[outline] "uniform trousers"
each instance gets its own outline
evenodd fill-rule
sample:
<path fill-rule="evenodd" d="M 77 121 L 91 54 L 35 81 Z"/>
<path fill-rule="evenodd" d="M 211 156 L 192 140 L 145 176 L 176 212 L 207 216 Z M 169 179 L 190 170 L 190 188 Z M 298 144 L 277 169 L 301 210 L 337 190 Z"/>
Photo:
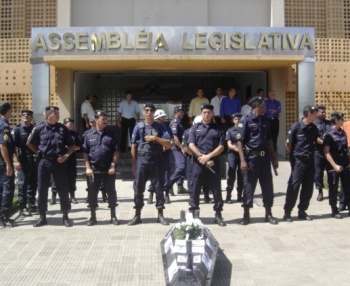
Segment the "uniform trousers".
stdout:
<path fill-rule="evenodd" d="M 14 181 L 14 175 L 10 176 L 6 176 L 6 164 L 5 164 L 1 162 L 0 165 L 0 203 L 1 211 L 4 213 L 8 212 L 11 208 L 14 195 L 15 188 Z"/>
<path fill-rule="evenodd" d="M 302 212 L 307 210 L 309 206 L 310 201 L 312 197 L 313 189 L 313 181 L 315 169 L 314 166 L 314 160 L 311 156 L 309 159 L 302 159 L 304 160 L 295 159 L 290 177 L 288 183 L 286 195 L 286 201 L 284 207 L 285 212 L 291 212 L 295 206 L 298 196 L 300 190 L 300 202 L 298 206 L 299 211 Z M 300 189 L 301 185 L 301 191 Z"/>
<path fill-rule="evenodd" d="M 189 182 L 190 202 L 190 206 L 189 211 L 194 212 L 195 210 L 199 210 L 199 199 L 201 190 L 203 186 L 207 186 L 209 190 L 211 190 L 213 194 L 214 200 L 214 205 L 213 207 L 214 211 L 222 211 L 224 202 L 223 204 L 221 190 L 220 167 L 219 160 L 215 160 L 215 164 L 212 168 L 216 174 L 213 174 L 209 169 L 197 162 L 194 162 L 192 165 L 190 177 Z"/>
<path fill-rule="evenodd" d="M 324 172 L 326 165 L 326 160 L 323 154 L 318 151 L 315 151 L 314 160 L 315 170 L 315 174 L 314 178 L 315 184 L 316 189 L 323 189 L 324 187 L 324 182 L 323 184 L 324 176 Z"/>
<path fill-rule="evenodd" d="M 242 192 L 243 188 L 243 179 L 240 167 L 240 161 L 239 154 L 235 152 L 229 152 L 227 159 L 229 167 L 228 172 L 227 186 L 230 191 L 232 191 L 236 178 L 236 173 L 237 175 L 237 190 Z"/>
<path fill-rule="evenodd" d="M 108 198 L 109 208 L 113 208 L 116 206 L 117 202 L 117 197 L 115 185 L 115 174 L 111 175 L 110 176 L 107 172 L 109 171 L 96 171 L 92 165 L 94 172 L 97 172 L 92 176 L 88 176 L 88 201 L 91 208 L 96 208 L 98 205 L 98 195 L 101 184 L 103 184 L 106 194 L 107 192 Z"/>
<path fill-rule="evenodd" d="M 252 208 L 253 206 L 253 199 L 258 179 L 261 187 L 263 200 L 263 204 L 265 208 L 272 208 L 273 204 L 274 195 L 273 186 L 273 182 L 269 156 L 265 151 L 263 156 L 257 155 L 251 155 L 246 158 L 247 163 L 249 167 L 248 172 L 242 173 L 243 179 L 244 191 L 243 202 L 242 206 Z"/>
<path fill-rule="evenodd" d="M 37 188 L 37 165 L 33 158 L 29 158 L 21 161 L 21 168 L 18 172 L 18 200 L 20 208 L 25 208 L 28 202 L 31 205 L 35 205 L 35 199 Z"/>
<path fill-rule="evenodd" d="M 275 152 L 277 151 L 277 141 L 279 133 L 279 118 L 275 117 L 277 118 L 269 118 L 271 133 L 273 144 Z"/>
<path fill-rule="evenodd" d="M 182 185 L 184 180 L 186 169 L 186 159 L 182 153 L 183 152 L 176 147 L 177 148 L 172 150 L 172 151 L 175 161 L 175 170 L 170 179 L 170 184 L 172 185 L 175 183 L 179 184 L 177 185 Z"/>
<path fill-rule="evenodd" d="M 52 175 L 56 185 L 56 189 L 60 197 L 60 204 L 62 212 L 66 212 L 71 209 L 71 206 L 69 198 L 68 186 L 67 163 L 59 163 L 55 160 L 48 160 L 41 157 L 38 164 L 38 209 L 41 214 L 47 211 L 48 194 L 48 190 L 50 186 L 50 179 Z"/>
<path fill-rule="evenodd" d="M 162 153 L 161 152 L 162 161 L 163 159 L 164 177 L 164 189 L 165 191 L 169 191 L 172 185 L 171 186 L 170 173 L 170 151 L 168 150 Z M 154 192 L 155 191 L 154 182 L 155 181 L 151 181 L 148 191 L 150 192 Z"/>
<path fill-rule="evenodd" d="M 135 176 L 134 187 L 134 201 L 135 205 L 134 208 L 140 210 L 144 207 L 144 194 L 146 183 L 149 179 L 153 183 L 154 189 L 156 196 L 156 205 L 155 203 L 157 209 L 164 209 L 164 173 L 164 169 L 163 160 L 160 154 L 159 155 L 149 156 L 138 156 L 137 158 Z"/>

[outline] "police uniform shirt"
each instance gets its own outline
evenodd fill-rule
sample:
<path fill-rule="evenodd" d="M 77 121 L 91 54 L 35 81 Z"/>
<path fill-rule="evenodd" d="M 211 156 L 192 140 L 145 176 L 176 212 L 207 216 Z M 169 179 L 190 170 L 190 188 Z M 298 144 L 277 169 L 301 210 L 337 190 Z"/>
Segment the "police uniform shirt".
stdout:
<path fill-rule="evenodd" d="M 12 161 L 15 148 L 13 140 L 13 138 L 11 135 L 9 124 L 7 120 L 5 118 L 1 117 L 0 118 L 0 144 L 6 144 L 8 149 L 9 155 L 10 160 Z M 5 161 L 4 160 L 0 151 L 0 162 L 2 163 Z"/>
<path fill-rule="evenodd" d="M 67 152 L 66 146 L 70 147 L 74 145 L 74 143 L 69 132 L 68 128 L 64 125 L 60 123 L 55 123 L 57 124 L 51 125 L 46 121 L 36 125 L 33 129 L 31 134 L 28 139 L 29 143 L 35 145 L 39 151 L 46 155 L 51 156 L 63 155 Z"/>
<path fill-rule="evenodd" d="M 182 137 L 182 145 L 184 146 L 188 146 L 188 141 L 189 135 L 191 128 L 189 128 L 185 130 Z"/>
<path fill-rule="evenodd" d="M 31 133 L 34 127 L 33 123 L 29 126 L 24 125 L 26 124 L 21 124 L 16 126 L 13 130 L 12 134 L 15 146 L 19 149 L 20 154 L 30 155 L 34 154 L 33 153 L 28 147 L 26 144 L 29 136 Z"/>
<path fill-rule="evenodd" d="M 236 145 L 239 140 L 238 141 L 237 136 L 239 133 L 238 128 L 234 126 L 230 128 L 229 128 L 226 133 L 226 141 L 231 141 L 232 145 Z M 229 151 L 235 153 L 233 154 L 239 155 L 239 153 L 237 152 L 235 152 L 230 149 Z"/>
<path fill-rule="evenodd" d="M 114 132 L 108 129 L 104 129 L 103 131 L 98 131 L 94 129 L 89 132 L 85 132 L 84 142 L 82 147 L 82 151 L 88 154 L 89 158 L 90 164 L 95 166 L 107 169 L 109 168 L 113 160 L 113 154 L 119 149 L 118 147 L 117 140 L 116 136 Z"/>
<path fill-rule="evenodd" d="M 147 141 L 144 140 L 144 136 L 149 135 L 156 136 L 165 139 L 173 140 L 168 130 L 166 129 L 165 125 L 155 121 L 152 125 L 148 125 L 146 124 L 142 121 L 137 124 L 136 125 L 133 131 L 131 142 L 133 144 L 138 144 L 138 152 L 157 153 L 161 153 L 163 150 L 163 146 L 160 144 L 153 142 L 148 143 L 150 144 L 141 144 Z"/>
<path fill-rule="evenodd" d="M 212 123 L 208 124 L 199 123 L 193 126 L 190 131 L 188 140 L 188 144 L 194 143 L 198 149 L 202 154 L 208 154 L 214 150 L 220 145 L 224 145 L 225 143 L 224 137 L 221 130 L 218 125 Z"/>
<path fill-rule="evenodd" d="M 324 120 L 316 119 L 313 123 L 315 124 L 318 130 L 318 137 L 322 139 L 323 139 L 325 133 L 332 128 L 331 122 L 328 120 Z M 319 152 L 321 152 L 323 155 L 323 145 L 321 144 L 317 144 L 316 146 Z"/>
<path fill-rule="evenodd" d="M 308 125 L 305 125 L 302 120 L 300 120 L 292 126 L 288 133 L 286 143 L 290 144 L 292 148 L 292 155 L 296 157 L 308 157 L 313 156 L 316 142 L 317 142 L 318 132 L 316 125 L 312 123 Z"/>
<path fill-rule="evenodd" d="M 81 142 L 79 138 L 79 134 L 76 131 L 72 130 L 68 132 L 70 133 L 70 134 L 75 146 L 77 146 L 81 147 Z M 71 160 L 75 159 L 76 155 L 74 151 L 68 159 Z"/>
<path fill-rule="evenodd" d="M 182 138 L 185 130 L 181 122 L 178 118 L 175 118 L 170 122 L 169 127 L 170 127 L 173 134 L 177 136 L 181 144 L 182 142 Z"/>
<path fill-rule="evenodd" d="M 238 129 L 237 139 L 243 142 L 244 147 L 246 147 L 252 150 L 262 151 L 267 150 L 267 141 L 271 139 L 271 132 L 270 125 L 268 120 L 264 115 L 256 116 L 252 113 L 250 113 L 241 120 L 238 124 L 237 131 Z"/>
<path fill-rule="evenodd" d="M 336 159 L 343 158 L 347 158 L 348 154 L 348 145 L 346 133 L 341 129 L 338 129 L 332 128 L 325 134 L 323 142 L 323 146 L 329 146 L 330 148 L 330 152 L 334 160 L 337 161 Z"/>

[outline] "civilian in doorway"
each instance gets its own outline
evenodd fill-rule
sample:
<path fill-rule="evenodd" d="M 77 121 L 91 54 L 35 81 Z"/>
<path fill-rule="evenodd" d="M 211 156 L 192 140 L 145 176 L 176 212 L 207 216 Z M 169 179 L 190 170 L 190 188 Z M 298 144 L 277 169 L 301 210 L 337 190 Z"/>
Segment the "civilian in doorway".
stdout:
<path fill-rule="evenodd" d="M 96 102 L 97 101 L 97 97 L 98 96 L 89 94 L 86 96 L 86 100 L 82 103 L 81 108 L 81 113 L 83 130 L 86 131 L 86 130 L 91 128 L 91 126 L 89 122 L 89 117 L 93 117 L 95 113 L 93 106 Z"/>
<path fill-rule="evenodd" d="M 217 85 L 216 91 L 216 95 L 212 98 L 210 103 L 214 106 L 214 117 L 216 124 L 218 124 L 219 126 L 223 125 L 221 123 L 220 112 L 220 108 L 222 100 L 226 97 L 222 93 L 222 87 L 218 86 Z"/>
<path fill-rule="evenodd" d="M 221 123 L 226 126 L 225 127 L 225 131 L 226 130 L 232 126 L 232 122 L 231 115 L 235 113 L 239 113 L 241 110 L 241 104 L 240 99 L 236 97 L 236 89 L 233 87 L 231 87 L 228 93 L 228 97 L 223 98 L 223 99 L 220 106 L 220 111 Z"/>
<path fill-rule="evenodd" d="M 189 118 L 189 122 L 191 126 L 193 122 L 193 119 L 197 116 L 201 114 L 201 106 L 205 104 L 209 104 L 209 101 L 206 97 L 205 99 L 203 89 L 202 87 L 198 87 L 196 91 L 196 94 L 197 96 L 191 100 L 188 114 Z"/>
<path fill-rule="evenodd" d="M 265 94 L 264 89 L 260 88 L 258 88 L 256 94 L 256 96 L 262 97 L 264 99 L 265 98 Z"/>
<path fill-rule="evenodd" d="M 241 112 L 242 116 L 242 118 L 251 113 L 251 109 L 250 105 L 251 97 L 249 96 L 247 96 L 246 100 L 246 104 L 242 106 Z"/>
<path fill-rule="evenodd" d="M 270 123 L 271 132 L 273 143 L 275 153 L 277 150 L 277 140 L 279 132 L 279 117 L 281 110 L 281 106 L 280 102 L 276 99 L 276 94 L 274 90 L 269 90 L 268 97 L 265 101 L 266 108 L 265 115 L 268 119 Z"/>

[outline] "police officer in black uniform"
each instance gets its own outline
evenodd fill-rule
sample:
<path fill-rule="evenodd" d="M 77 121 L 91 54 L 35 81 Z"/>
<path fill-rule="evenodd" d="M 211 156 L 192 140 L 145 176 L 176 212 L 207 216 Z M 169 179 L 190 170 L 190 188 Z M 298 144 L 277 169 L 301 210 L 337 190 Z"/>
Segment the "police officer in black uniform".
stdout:
<path fill-rule="evenodd" d="M 337 207 L 337 198 L 339 178 L 341 181 L 344 193 L 344 203 L 349 206 L 350 200 L 350 161 L 347 138 L 346 133 L 341 128 L 344 122 L 343 113 L 337 112 L 333 112 L 331 115 L 331 120 L 332 128 L 325 134 L 323 142 L 325 157 L 327 161 L 326 167 L 327 171 L 329 188 L 329 205 L 331 206 L 332 216 L 339 219 L 342 218 Z"/>
<path fill-rule="evenodd" d="M 135 210 L 136 210 L 134 218 L 129 221 L 128 225 L 135 225 L 141 223 L 141 211 L 144 205 L 144 201 L 143 200 L 146 182 L 150 179 L 154 185 L 154 187 L 156 194 L 156 207 L 158 210 L 158 222 L 164 225 L 168 225 L 169 224 L 163 215 L 164 203 L 164 170 L 161 155 L 163 148 L 168 149 L 171 147 L 171 137 L 164 125 L 154 120 L 155 105 L 149 102 L 144 105 L 143 113 L 146 120 L 137 123 L 133 131 L 131 143 L 132 143 L 131 151 L 132 157 L 132 171 L 135 176 L 134 187 L 134 196 Z"/>
<path fill-rule="evenodd" d="M 47 224 L 46 216 L 48 195 L 48 191 L 50 184 L 50 180 L 51 174 L 55 181 L 60 200 L 61 210 L 63 214 L 63 224 L 67 227 L 71 227 L 72 223 L 68 216 L 68 211 L 72 208 L 69 200 L 67 166 L 67 160 L 74 150 L 75 146 L 68 129 L 66 126 L 58 122 L 59 118 L 59 108 L 55 106 L 47 106 L 45 109 L 45 113 L 46 121 L 38 124 L 34 127 L 28 139 L 27 145 L 32 152 L 37 153 L 38 161 L 38 208 L 40 215 L 40 219 L 32 226 L 36 227 L 40 227 Z"/>
<path fill-rule="evenodd" d="M 228 154 L 227 159 L 229 167 L 228 171 L 227 188 L 227 193 L 225 202 L 231 204 L 234 202 L 231 200 L 233 187 L 236 179 L 236 173 L 237 175 L 237 202 L 242 202 L 243 184 L 243 178 L 241 173 L 240 164 L 240 160 L 237 145 L 237 140 L 238 142 L 237 135 L 239 134 L 238 127 L 238 123 L 242 116 L 239 112 L 232 115 L 233 126 L 226 131 L 226 139 L 228 150 Z"/>
<path fill-rule="evenodd" d="M 313 122 L 316 118 L 317 110 L 315 106 L 307 105 L 303 110 L 303 118 L 292 126 L 288 133 L 286 144 L 286 148 L 290 158 L 291 166 L 291 174 L 288 183 L 286 195 L 286 201 L 284 207 L 284 220 L 288 222 L 292 222 L 291 213 L 296 203 L 298 197 L 300 186 L 301 186 L 299 209 L 298 218 L 304 220 L 312 220 L 310 216 L 306 213 L 312 196 L 314 176 L 315 171 L 314 164 L 314 151 L 317 143 L 318 133 L 317 127 Z"/>
<path fill-rule="evenodd" d="M 272 216 L 272 210 L 274 194 L 273 189 L 273 182 L 271 170 L 270 161 L 272 162 L 274 168 L 278 169 L 278 162 L 275 155 L 271 133 L 268 119 L 264 116 L 265 108 L 264 98 L 260 96 L 256 96 L 251 100 L 250 104 L 252 111 L 239 122 L 238 127 L 239 133 L 237 136 L 238 141 L 237 145 L 240 156 L 244 188 L 243 205 L 244 215 L 240 225 L 246 225 L 250 223 L 250 215 L 249 211 L 253 206 L 253 198 L 258 179 L 260 183 L 265 211 L 265 221 L 271 224 L 277 224 L 278 220 Z"/>
<path fill-rule="evenodd" d="M 326 117 L 326 106 L 317 106 L 317 119 L 313 122 L 318 129 L 318 137 L 316 146 L 314 159 L 315 169 L 315 175 L 314 179 L 316 188 L 319 191 L 317 199 L 319 201 L 323 201 L 323 192 L 324 184 L 323 182 L 325 166 L 326 166 L 326 160 L 324 156 L 323 147 L 323 136 L 332 126 L 330 121 L 325 119 Z"/>
<path fill-rule="evenodd" d="M 91 211 L 91 217 L 88 222 L 87 226 L 94 226 L 97 222 L 96 215 L 97 199 L 99 190 L 102 182 L 108 195 L 108 201 L 111 212 L 111 218 L 110 222 L 114 225 L 119 225 L 116 215 L 116 204 L 117 200 L 115 184 L 115 176 L 116 166 L 119 156 L 118 146 L 117 143 L 118 141 L 114 132 L 106 128 L 108 124 L 108 118 L 106 113 L 101 110 L 96 110 L 95 113 L 96 129 L 93 129 L 89 132 L 85 132 L 83 147 L 83 156 L 86 168 L 86 173 L 88 177 L 88 198 Z"/>
<path fill-rule="evenodd" d="M 37 189 L 37 166 L 35 158 L 35 154 L 27 147 L 27 140 L 34 127 L 34 124 L 32 124 L 33 116 L 33 111 L 29 110 L 21 110 L 21 116 L 22 124 L 18 125 L 14 128 L 12 132 L 14 143 L 17 148 L 16 155 L 14 158 L 14 165 L 16 170 L 18 170 L 18 200 L 20 208 L 20 213 L 25 216 L 31 215 L 31 212 L 35 212 L 37 209 L 36 202 L 35 198 Z M 28 208 L 26 207 L 28 202 Z"/>
<path fill-rule="evenodd" d="M 204 104 L 201 108 L 202 122 L 194 125 L 191 129 L 188 140 L 189 148 L 198 158 L 193 163 L 191 173 L 189 189 L 190 193 L 190 206 L 189 211 L 197 216 L 199 208 L 199 198 L 201 189 L 203 185 L 207 185 L 212 192 L 214 197 L 214 204 L 213 208 L 215 212 L 215 222 L 220 226 L 226 226 L 222 217 L 223 203 L 221 191 L 220 169 L 219 156 L 224 150 L 224 137 L 220 128 L 217 124 L 213 123 L 214 113 L 213 111 L 214 107 L 210 104 Z M 208 166 L 214 170 L 215 174 L 208 169 Z"/>
<path fill-rule="evenodd" d="M 12 227 L 15 225 L 14 221 L 10 219 L 10 211 L 14 195 L 14 174 L 13 159 L 15 148 L 8 121 L 12 116 L 12 109 L 10 103 L 6 102 L 0 104 L 0 185 L 0 218 L 5 228 L 6 227 Z"/>

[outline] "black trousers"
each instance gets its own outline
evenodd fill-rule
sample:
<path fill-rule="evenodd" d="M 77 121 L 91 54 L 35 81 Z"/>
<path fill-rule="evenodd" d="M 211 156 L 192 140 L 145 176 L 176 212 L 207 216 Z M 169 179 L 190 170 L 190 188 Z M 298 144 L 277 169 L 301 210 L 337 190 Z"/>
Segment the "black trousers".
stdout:
<path fill-rule="evenodd" d="M 6 176 L 6 164 L 2 163 L 0 166 L 0 210 L 4 213 L 8 212 L 11 208 L 14 195 L 15 188 L 14 181 L 14 175 L 10 176 Z"/>
<path fill-rule="evenodd" d="M 25 208 L 28 202 L 31 205 L 35 205 L 35 199 L 37 188 L 37 165 L 33 158 L 32 160 L 21 161 L 21 168 L 18 172 L 18 201 L 21 208 Z"/>
<path fill-rule="evenodd" d="M 98 199 L 98 193 L 102 182 L 108 197 L 109 208 L 113 208 L 116 207 L 117 198 L 115 184 L 115 174 L 111 175 L 109 175 L 106 170 L 105 172 L 97 173 L 93 175 L 95 176 L 89 176 L 88 179 L 88 200 L 90 207 L 95 208 L 97 207 Z"/>
<path fill-rule="evenodd" d="M 314 159 L 315 169 L 315 174 L 314 178 L 315 184 L 316 189 L 323 189 L 324 187 L 324 182 L 323 184 L 324 176 L 324 172 L 326 165 L 326 160 L 323 154 L 318 151 L 315 151 Z"/>
<path fill-rule="evenodd" d="M 273 142 L 275 153 L 277 150 L 277 141 L 279 133 L 279 118 L 269 118 L 270 126 L 271 130 L 271 134 Z"/>
<path fill-rule="evenodd" d="M 129 131 L 130 137 L 130 141 L 131 139 L 132 133 L 136 122 L 134 118 L 129 119 L 122 117 L 121 126 L 121 133 L 120 150 L 121 152 L 125 152 L 126 150 L 126 143 L 128 131 Z"/>

